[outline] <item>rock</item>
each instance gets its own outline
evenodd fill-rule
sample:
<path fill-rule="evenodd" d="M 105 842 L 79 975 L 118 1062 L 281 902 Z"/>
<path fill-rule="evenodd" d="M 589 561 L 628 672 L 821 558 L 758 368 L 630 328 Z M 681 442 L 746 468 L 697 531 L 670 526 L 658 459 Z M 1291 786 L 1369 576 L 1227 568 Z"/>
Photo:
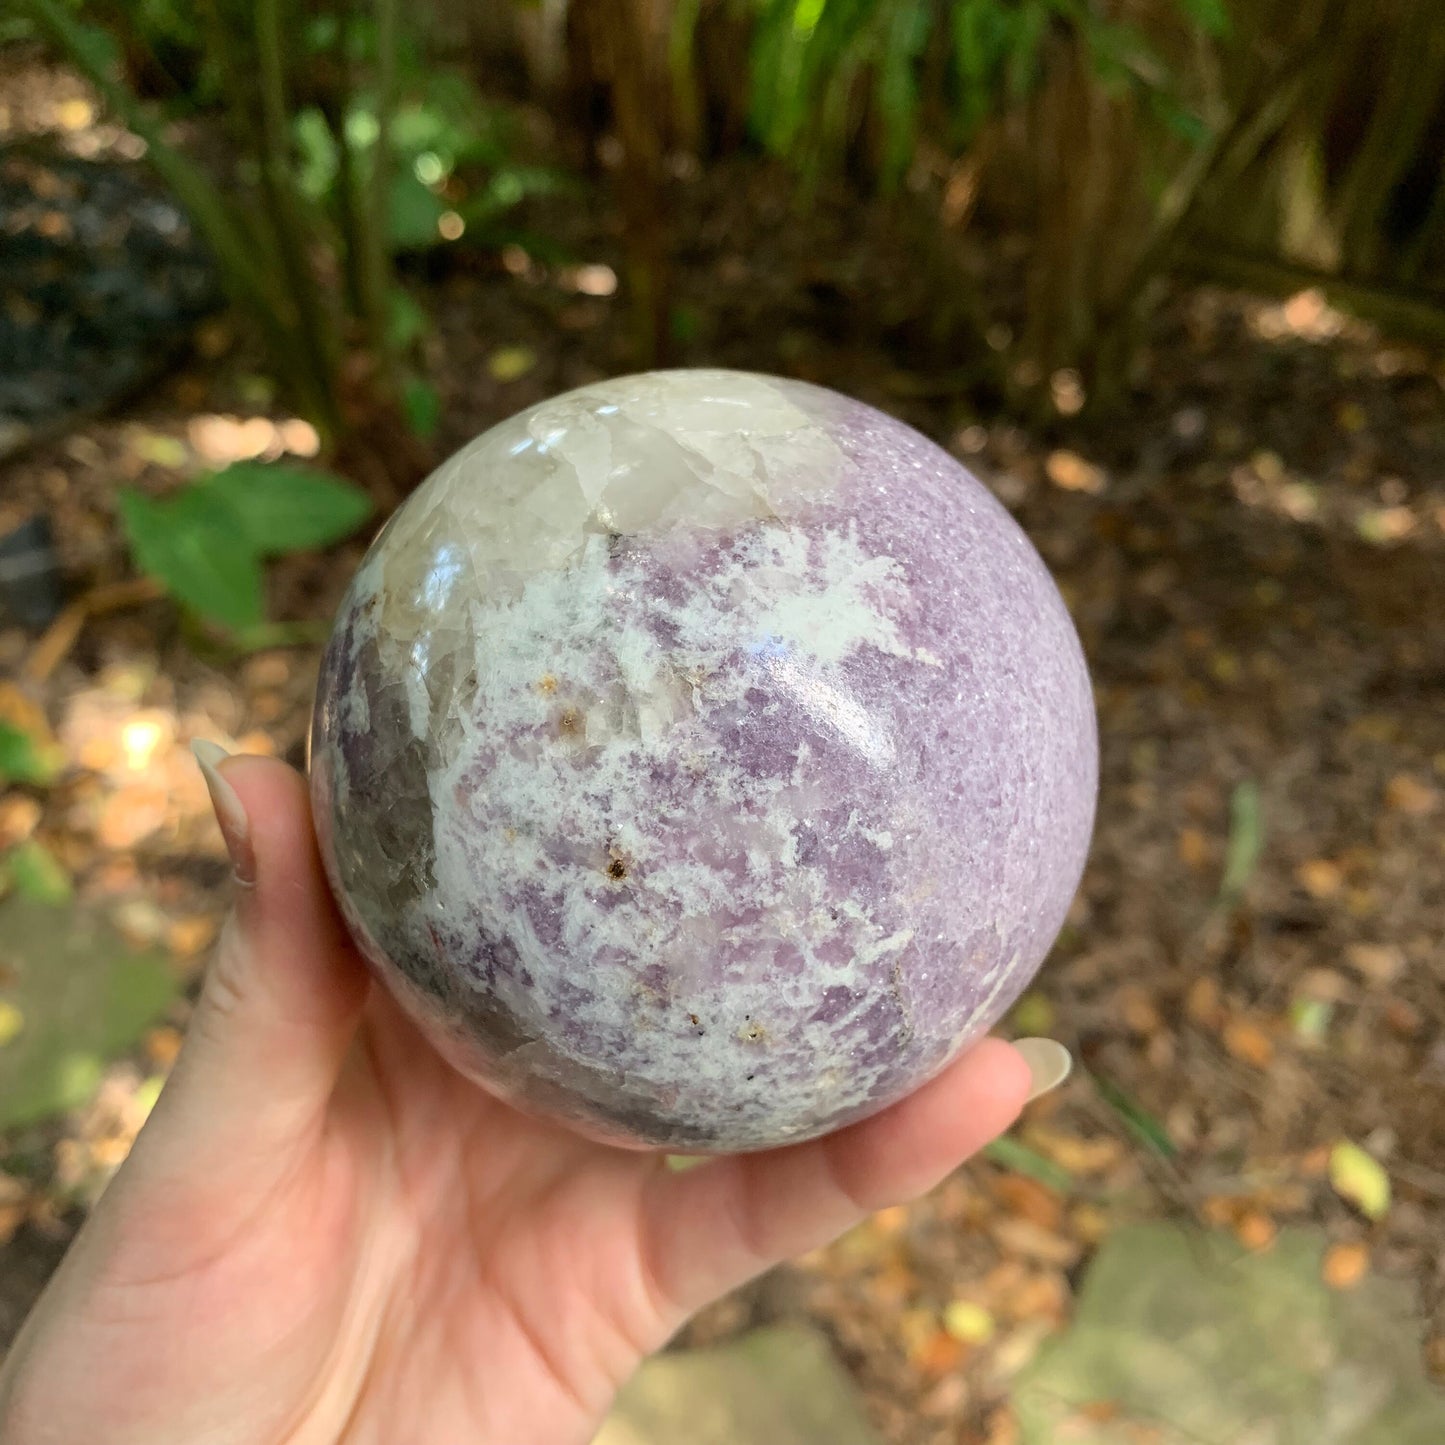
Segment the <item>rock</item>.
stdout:
<path fill-rule="evenodd" d="M 1071 1330 L 1050 1343 L 1014 1385 L 1014 1403 L 1025 1444 L 1131 1445 L 1145 1438 L 1159 1445 L 1194 1445 L 1203 1440 L 1255 1445 L 1435 1445 L 1445 1437 L 1445 1395 L 1428 1385 L 1421 1360 L 1412 1283 L 1372 1277 L 1341 1293 L 1324 1279 L 1325 1239 L 1321 1230 L 1283 1230 L 1268 1253 L 1250 1255 L 1228 1235 L 1158 1223 L 1123 1228 L 1111 1235 L 1086 1273 Z"/>
<path fill-rule="evenodd" d="M 592 1445 L 807 1445 L 877 1445 L 877 1438 L 866 1421 L 856 1389 L 819 1332 L 804 1327 L 786 1326 L 763 1329 L 721 1347 L 661 1355 L 646 1362 L 624 1389 Z"/>

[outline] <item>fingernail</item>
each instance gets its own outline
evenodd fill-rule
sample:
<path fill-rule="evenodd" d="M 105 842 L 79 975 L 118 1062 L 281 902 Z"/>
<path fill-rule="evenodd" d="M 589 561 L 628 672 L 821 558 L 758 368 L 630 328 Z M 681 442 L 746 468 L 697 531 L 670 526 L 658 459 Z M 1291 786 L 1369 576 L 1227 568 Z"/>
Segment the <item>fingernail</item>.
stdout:
<path fill-rule="evenodd" d="M 1013 1041 L 1013 1045 L 1024 1057 L 1031 1073 L 1031 1085 L 1027 1100 L 1031 1101 L 1054 1090 L 1066 1080 L 1072 1069 L 1072 1057 L 1067 1048 L 1055 1040 L 1039 1037 L 1031 1037 Z"/>
<path fill-rule="evenodd" d="M 256 874 L 255 859 L 248 818 L 240 798 L 220 770 L 221 763 L 230 756 L 221 746 L 209 740 L 194 739 L 191 747 L 207 786 L 215 814 L 238 882 L 247 885 L 254 883 Z"/>

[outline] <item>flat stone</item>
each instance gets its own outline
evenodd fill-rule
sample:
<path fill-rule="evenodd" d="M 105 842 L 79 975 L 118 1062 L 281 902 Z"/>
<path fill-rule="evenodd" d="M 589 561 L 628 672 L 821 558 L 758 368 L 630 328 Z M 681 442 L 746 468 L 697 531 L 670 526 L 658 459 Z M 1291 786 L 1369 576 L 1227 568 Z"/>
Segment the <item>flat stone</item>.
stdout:
<path fill-rule="evenodd" d="M 878 1438 L 866 1421 L 858 1391 L 819 1331 L 792 1325 L 762 1329 L 720 1347 L 661 1355 L 647 1361 L 620 1394 L 613 1410 L 592 1445 L 783 1445 L 878 1445 Z"/>
<path fill-rule="evenodd" d="M 1428 1383 L 1421 1357 L 1422 1322 L 1417 1311 L 1413 1283 L 1371 1276 L 1350 1290 L 1331 1290 L 1321 1277 L 1326 1236 L 1313 1228 L 1283 1230 L 1269 1251 L 1251 1255 L 1232 1236 L 1163 1222 L 1122 1228 L 1111 1235 L 1087 1270 L 1073 1324 L 1014 1381 L 1014 1406 L 1026 1445 L 1138 1445 L 1196 1445 L 1202 1441 L 1257 1445 L 1436 1445 L 1445 1440 L 1445 1394 Z"/>

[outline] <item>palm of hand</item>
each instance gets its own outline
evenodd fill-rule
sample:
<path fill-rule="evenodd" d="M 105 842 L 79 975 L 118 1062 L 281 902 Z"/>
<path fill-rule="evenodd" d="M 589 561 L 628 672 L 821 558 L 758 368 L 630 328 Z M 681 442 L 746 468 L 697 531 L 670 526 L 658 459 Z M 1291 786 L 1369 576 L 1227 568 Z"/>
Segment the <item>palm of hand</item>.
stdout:
<path fill-rule="evenodd" d="M 256 874 L 226 932 L 175 1072 L 131 1156 L 95 1211 L 0 1372 L 0 1441 L 12 1445 L 83 1439 L 134 1445 L 586 1445 L 619 1383 L 695 1309 L 774 1263 L 832 1238 L 872 1209 L 919 1194 L 1012 1121 L 1028 1088 L 1028 1068 L 1012 1048 L 989 1040 L 901 1105 L 821 1141 L 672 1173 L 660 1158 L 594 1145 L 494 1100 L 453 1072 L 367 977 L 336 918 L 318 866 L 301 780 L 278 764 L 235 759 L 225 772 L 248 818 Z"/>

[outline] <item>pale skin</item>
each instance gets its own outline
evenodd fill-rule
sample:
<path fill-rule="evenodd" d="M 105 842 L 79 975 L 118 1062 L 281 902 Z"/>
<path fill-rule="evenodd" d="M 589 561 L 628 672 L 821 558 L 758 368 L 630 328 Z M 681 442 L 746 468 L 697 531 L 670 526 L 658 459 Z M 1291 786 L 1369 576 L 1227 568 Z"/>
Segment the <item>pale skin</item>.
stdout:
<path fill-rule="evenodd" d="M 587 1445 L 622 1381 L 704 1304 L 780 1261 L 825 1243 L 876 1209 L 923 1193 L 1013 1122 L 1031 1088 L 1029 1064 L 1010 1044 L 988 1039 L 903 1104 L 819 1142 L 672 1171 L 660 1157 L 591 1144 L 492 1099 L 442 1063 L 366 973 L 333 909 L 316 854 L 303 779 L 276 761 L 232 757 L 209 777 L 238 878 L 237 902 L 200 997 L 181 1056 L 152 1116 L 0 1368 L 0 1443 L 21 1445 Z"/>

